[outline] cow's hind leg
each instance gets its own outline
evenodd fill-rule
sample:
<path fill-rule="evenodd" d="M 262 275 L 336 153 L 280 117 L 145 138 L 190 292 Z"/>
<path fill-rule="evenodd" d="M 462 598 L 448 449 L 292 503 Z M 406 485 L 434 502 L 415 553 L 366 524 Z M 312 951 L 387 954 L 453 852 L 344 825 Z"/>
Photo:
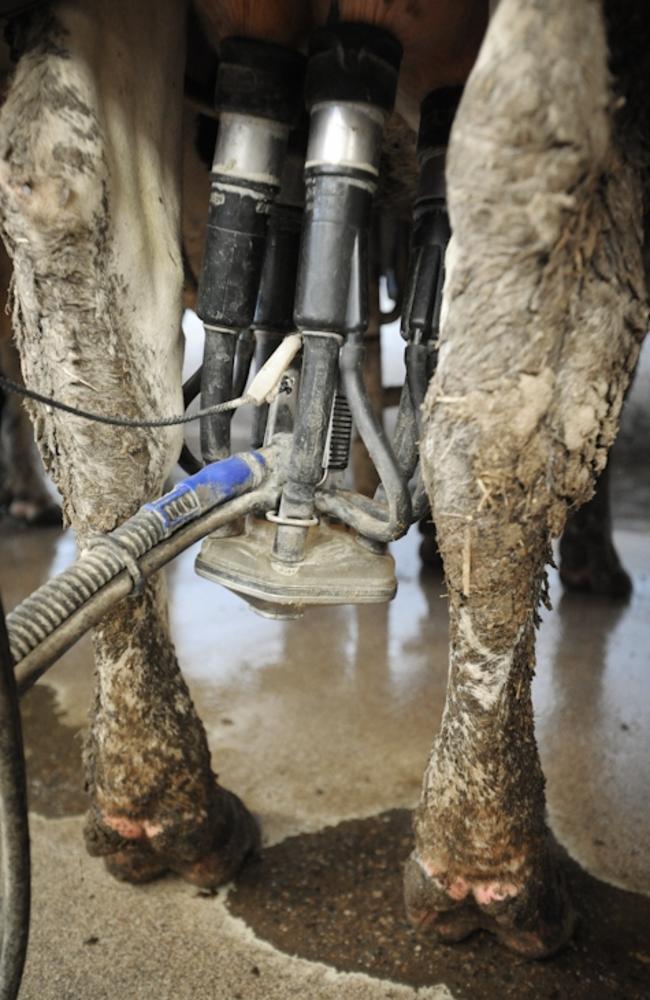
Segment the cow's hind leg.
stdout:
<path fill-rule="evenodd" d="M 452 136 L 448 167 L 449 198 L 454 238 L 438 372 L 428 395 L 423 458 L 448 585 L 451 633 L 450 673 L 446 709 L 427 770 L 415 822 L 416 846 L 406 870 L 406 902 L 413 922 L 434 927 L 444 939 L 455 940 L 481 926 L 493 930 L 512 948 L 530 957 L 551 953 L 566 940 L 573 923 L 561 876 L 550 852 L 544 814 L 544 781 L 535 744 L 531 691 L 538 606 L 545 594 L 545 567 L 551 536 L 560 532 L 569 506 L 587 499 L 614 436 L 620 407 L 648 320 L 642 258 L 640 181 L 628 162 L 626 134 L 614 108 L 600 4 L 583 0 L 568 5 L 562 0 L 502 0 L 464 95 Z"/>
<path fill-rule="evenodd" d="M 38 390 L 91 410 L 138 419 L 180 412 L 180 301 L 182 277 L 179 232 L 180 121 L 182 97 L 184 5 L 171 1 L 133 4 L 125 0 L 95 0 L 82 5 L 61 3 L 18 22 L 14 38 L 23 51 L 0 121 L 0 179 L 3 230 L 14 260 L 16 328 L 26 382 Z M 238 800 L 218 786 L 212 773 L 206 736 L 179 671 L 169 633 L 163 580 L 158 578 L 112 611 L 95 633 L 96 697 L 86 755 L 87 779 L 92 805 L 86 832 L 89 850 L 107 856 L 109 868 L 120 877 L 141 881 L 171 867 L 194 881 L 211 884 L 227 878 L 256 841 L 255 825 Z M 36 433 L 45 461 L 64 498 L 65 512 L 83 548 L 93 532 L 110 530 L 159 492 L 181 444 L 177 431 L 118 430 L 34 407 Z"/>
<path fill-rule="evenodd" d="M 594 496 L 585 504 L 569 516 L 560 543 L 560 577 L 566 589 L 593 593 L 618 599 L 630 597 L 632 582 L 621 562 L 613 542 L 610 502 L 609 467 L 603 470 L 596 485 Z"/>

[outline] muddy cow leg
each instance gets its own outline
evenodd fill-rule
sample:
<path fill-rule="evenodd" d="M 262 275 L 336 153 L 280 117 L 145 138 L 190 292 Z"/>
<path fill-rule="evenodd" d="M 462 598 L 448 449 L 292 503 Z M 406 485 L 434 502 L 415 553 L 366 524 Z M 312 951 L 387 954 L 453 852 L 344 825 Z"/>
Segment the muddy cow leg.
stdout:
<path fill-rule="evenodd" d="M 48 490 L 44 480 L 42 464 L 35 446 L 33 430 L 21 399 L 9 392 L 4 396 L 0 419 L 0 504 L 13 517 L 32 525 L 46 526 L 61 524 L 61 512 Z M 22 382 L 19 357 L 12 338 L 11 320 L 5 305 L 11 278 L 11 265 L 4 247 L 0 242 L 0 371 L 15 382 Z"/>
<path fill-rule="evenodd" d="M 598 477 L 593 497 L 578 509 L 569 514 L 559 545 L 559 574 L 565 589 L 620 599 L 628 598 L 632 590 L 632 580 L 622 564 L 614 543 L 610 498 L 610 469 L 608 465 Z M 430 517 L 420 522 L 419 529 L 423 537 L 419 553 L 424 566 L 439 569 L 441 562 L 436 540 L 435 526 Z"/>
<path fill-rule="evenodd" d="M 550 852 L 544 816 L 544 783 L 535 742 L 530 691 L 538 604 L 544 598 L 549 539 L 561 531 L 569 504 L 588 498 L 613 438 L 621 404 L 647 323 L 646 295 L 641 260 L 641 186 L 624 153 L 627 147 L 614 114 L 601 5 L 585 0 L 567 4 L 562 0 L 502 0 L 467 86 L 452 135 L 448 166 L 449 200 L 454 238 L 438 371 L 427 396 L 423 459 L 446 573 L 450 603 L 451 649 L 447 705 L 427 770 L 415 822 L 416 846 L 406 869 L 406 899 L 411 918 L 453 941 L 481 926 L 494 930 L 507 945 L 531 958 L 559 948 L 570 932 L 573 918 Z"/>
<path fill-rule="evenodd" d="M 179 233 L 179 164 L 185 5 L 172 1 L 133 4 L 126 0 L 95 0 L 82 5 L 62 3 L 23 22 L 16 41 L 24 48 L 0 122 L 0 176 L 3 230 L 14 261 L 16 330 L 26 382 L 37 389 L 82 407 L 137 418 L 180 412 L 180 302 L 182 278 Z M 90 852 L 105 855 L 113 874 L 138 881 L 172 867 L 194 881 L 212 884 L 229 875 L 254 841 L 254 825 L 235 797 L 219 788 L 212 774 L 206 736 L 180 674 L 169 634 L 163 581 L 159 578 L 112 612 L 95 632 L 96 698 L 85 763 L 92 806 L 86 831 Z M 34 408 L 36 434 L 45 462 L 64 498 L 64 510 L 83 548 L 92 532 L 110 530 L 160 490 L 180 447 L 178 433 L 114 429 Z"/>

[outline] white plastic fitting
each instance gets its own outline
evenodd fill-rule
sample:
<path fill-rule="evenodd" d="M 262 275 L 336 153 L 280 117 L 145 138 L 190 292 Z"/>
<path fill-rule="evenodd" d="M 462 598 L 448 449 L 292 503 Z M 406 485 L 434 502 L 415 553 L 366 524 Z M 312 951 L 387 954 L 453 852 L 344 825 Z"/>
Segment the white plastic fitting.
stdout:
<path fill-rule="evenodd" d="M 284 337 L 281 343 L 255 376 L 245 393 L 244 401 L 260 405 L 265 402 L 271 403 L 277 394 L 282 378 L 302 346 L 302 334 L 296 333 Z"/>

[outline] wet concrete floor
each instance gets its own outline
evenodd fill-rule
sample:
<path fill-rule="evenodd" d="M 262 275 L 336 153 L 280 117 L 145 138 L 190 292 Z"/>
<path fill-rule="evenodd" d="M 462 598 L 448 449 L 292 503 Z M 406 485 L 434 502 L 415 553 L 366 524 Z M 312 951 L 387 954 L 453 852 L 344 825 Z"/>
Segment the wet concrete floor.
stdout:
<path fill-rule="evenodd" d="M 420 572 L 417 532 L 395 545 L 399 592 L 390 606 L 312 610 L 302 621 L 285 623 L 262 620 L 235 596 L 193 575 L 194 550 L 183 555 L 168 571 L 174 631 L 182 664 L 207 730 L 215 767 L 223 783 L 237 791 L 262 820 L 266 852 L 262 861 L 245 872 L 238 887 L 207 897 L 173 877 L 138 889 L 111 881 L 99 860 L 86 857 L 80 840 L 84 803 L 79 753 L 93 687 L 90 644 L 85 638 L 23 700 L 33 848 L 34 888 L 32 936 L 22 995 L 25 1000 L 185 1000 L 272 1000 L 338 998 L 344 1000 L 533 997 L 650 997 L 650 509 L 629 468 L 618 495 L 617 545 L 635 586 L 628 605 L 563 594 L 554 570 L 551 574 L 552 613 L 543 612 L 534 693 L 538 739 L 546 776 L 550 824 L 559 843 L 587 874 L 571 868 L 584 904 L 582 929 L 566 954 L 536 967 L 506 956 L 481 935 L 455 948 L 438 948 L 406 928 L 401 908 L 398 864 L 408 851 L 408 811 L 417 800 L 422 772 L 443 705 L 447 662 L 446 602 L 441 577 Z M 0 584 L 7 609 L 75 558 L 70 532 L 17 530 L 0 524 Z"/>
<path fill-rule="evenodd" d="M 647 899 L 623 901 L 611 968 L 599 953 L 594 992 L 575 992 L 576 978 L 591 967 L 588 955 L 538 994 L 522 989 L 532 978 L 527 963 L 502 958 L 491 943 L 474 939 L 458 948 L 437 948 L 406 931 L 400 905 L 398 860 L 409 850 L 406 812 L 417 800 L 421 775 L 443 703 L 447 653 L 446 606 L 441 578 L 420 572 L 416 533 L 394 546 L 400 584 L 397 599 L 387 607 L 314 610 L 300 622 L 280 623 L 257 618 L 240 600 L 192 574 L 193 551 L 184 555 L 169 571 L 174 633 L 189 682 L 208 732 L 216 767 L 224 784 L 237 790 L 260 817 L 269 850 L 261 869 L 253 867 L 227 903 L 225 890 L 209 899 L 173 878 L 138 890 L 112 882 L 98 861 L 84 856 L 80 834 L 84 802 L 80 766 L 81 737 L 92 692 L 90 650 L 87 639 L 58 663 L 23 702 L 34 850 L 34 915 L 23 998 L 203 997 L 234 998 L 337 997 L 650 996 L 650 908 Z M 595 878 L 637 893 L 650 893 L 649 820 L 650 534 L 622 529 L 616 539 L 636 589 L 628 606 L 563 594 L 554 573 L 550 583 L 555 612 L 544 614 L 534 692 L 539 743 L 547 778 L 550 821 L 559 841 Z M 74 558 L 70 533 L 8 531 L 0 535 L 3 597 L 9 607 Z M 612 926 L 612 890 L 604 888 L 595 908 L 595 941 Z M 385 849 L 374 880 L 360 892 L 356 875 L 384 839 Z M 294 877 L 318 857 L 317 884 Z M 349 911 L 363 933 L 358 947 L 351 944 Z M 342 872 L 349 876 L 354 907 L 342 891 Z"/>
<path fill-rule="evenodd" d="M 428 935 L 416 932 L 405 919 L 402 904 L 401 866 L 413 845 L 409 810 L 392 810 L 369 819 L 347 821 L 314 834 L 290 838 L 271 848 L 243 871 L 227 901 L 230 911 L 243 919 L 261 936 L 283 951 L 417 987 L 442 980 L 459 1000 L 570 998 L 574 1000 L 608 1000 L 615 997 L 630 1000 L 646 1000 L 650 983 L 647 948 L 650 919 L 650 896 L 625 892 L 591 876 L 557 849 L 571 895 L 579 909 L 578 923 L 570 944 L 550 961 L 531 962 L 504 951 L 493 936 L 482 932 L 453 947 L 434 943 Z"/>

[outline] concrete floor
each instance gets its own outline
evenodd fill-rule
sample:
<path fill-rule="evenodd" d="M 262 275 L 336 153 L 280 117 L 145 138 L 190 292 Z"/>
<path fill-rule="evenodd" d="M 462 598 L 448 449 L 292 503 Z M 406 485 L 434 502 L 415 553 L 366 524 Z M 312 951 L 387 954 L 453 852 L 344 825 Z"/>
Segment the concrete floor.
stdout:
<path fill-rule="evenodd" d="M 440 578 L 420 578 L 417 532 L 394 546 L 399 578 L 399 594 L 389 607 L 314 610 L 300 622 L 278 623 L 258 618 L 236 597 L 193 575 L 194 552 L 185 553 L 169 571 L 174 634 L 192 691 L 207 729 L 216 768 L 224 784 L 235 789 L 261 818 L 267 846 L 354 817 L 370 817 L 392 807 L 412 807 L 443 702 L 447 654 L 446 605 Z M 287 956 L 259 938 L 226 908 L 224 891 L 210 900 L 173 878 L 137 890 L 110 880 L 99 861 L 86 858 L 81 845 L 80 739 L 91 695 L 90 645 L 85 639 L 24 699 L 24 709 L 32 814 L 34 908 L 31 944 L 22 994 L 24 1000 L 124 998 L 341 998 L 441 998 L 455 995 L 433 975 L 429 987 L 418 989 L 360 975 L 336 972 L 325 964 Z M 634 580 L 634 596 L 627 607 L 563 594 L 554 572 L 550 583 L 555 612 L 545 614 L 539 640 L 539 665 L 534 689 L 539 744 L 547 777 L 550 821 L 559 840 L 590 873 L 619 886 L 650 894 L 649 818 L 650 646 L 650 535 L 623 527 L 617 533 L 618 547 Z M 8 608 L 73 559 L 74 547 L 70 533 L 5 531 L 0 536 L 3 599 Z"/>
<path fill-rule="evenodd" d="M 208 733 L 216 772 L 260 817 L 267 847 L 296 835 L 312 836 L 328 825 L 415 805 L 430 744 L 442 712 L 447 666 L 447 611 L 441 578 L 420 574 L 417 531 L 394 546 L 400 590 L 390 606 L 312 611 L 300 622 L 278 623 L 259 618 L 235 596 L 193 575 L 194 550 L 184 554 L 169 570 L 173 627 L 180 658 Z M 34 879 L 32 937 L 21 997 L 25 1000 L 203 1000 L 288 1000 L 473 997 L 487 995 L 478 989 L 449 987 L 457 979 L 441 974 L 434 958 L 424 980 L 409 979 L 408 960 L 389 980 L 332 968 L 359 967 L 345 962 L 346 940 L 329 948 L 330 962 L 293 957 L 299 940 L 280 951 L 229 910 L 226 889 L 209 899 L 172 877 L 139 889 L 114 882 L 83 850 L 80 746 L 92 689 L 90 644 L 86 638 L 54 667 L 23 701 L 30 792 Z M 635 584 L 629 605 L 563 594 L 554 570 L 551 574 L 552 613 L 544 612 L 534 690 L 538 740 L 546 775 L 550 823 L 559 841 L 589 873 L 614 885 L 650 895 L 650 517 L 648 475 L 641 484 L 634 470 L 650 468 L 642 407 L 637 413 L 634 438 L 645 443 L 614 480 L 618 512 L 616 542 Z M 17 530 L 0 525 L 0 584 L 7 610 L 75 558 L 70 532 Z M 615 991 L 585 992 L 579 996 L 650 996 L 650 927 L 646 928 L 646 945 L 636 946 L 632 956 L 648 992 Z M 445 952 L 471 975 L 474 952 L 461 946 Z M 524 995 L 574 997 L 573 988 L 558 986 Z M 325 865 L 343 864 L 334 847 Z M 496 987 L 486 994 L 499 999 L 507 993 Z M 429 947 L 425 940 L 414 945 L 414 954 Z M 505 967 L 500 951 L 492 964 Z"/>

